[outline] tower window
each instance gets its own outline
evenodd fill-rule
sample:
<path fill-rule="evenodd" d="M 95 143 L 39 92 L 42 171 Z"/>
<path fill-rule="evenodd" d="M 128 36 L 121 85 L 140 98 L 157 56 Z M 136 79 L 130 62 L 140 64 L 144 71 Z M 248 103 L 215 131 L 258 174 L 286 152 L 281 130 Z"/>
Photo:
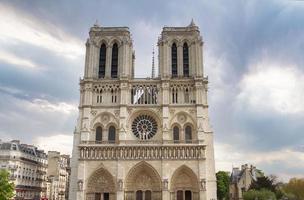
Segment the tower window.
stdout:
<path fill-rule="evenodd" d="M 99 64 L 99 68 L 98 77 L 100 78 L 104 78 L 105 74 L 106 58 L 106 45 L 104 44 L 102 44 L 100 50 Z"/>
<path fill-rule="evenodd" d="M 183 48 L 183 73 L 184 77 L 188 77 L 189 75 L 189 49 L 187 43 L 184 43 Z"/>
<path fill-rule="evenodd" d="M 178 143 L 179 141 L 179 129 L 176 125 L 173 129 L 173 137 L 174 143 Z"/>
<path fill-rule="evenodd" d="M 114 126 L 110 126 L 109 129 L 108 139 L 109 143 L 115 143 L 116 137 L 116 130 Z"/>
<path fill-rule="evenodd" d="M 96 137 L 96 142 L 101 142 L 102 140 L 102 127 L 98 126 L 96 129 L 96 134 L 95 139 Z"/>
<path fill-rule="evenodd" d="M 185 139 L 187 143 L 191 143 L 192 141 L 192 130 L 191 126 L 186 126 L 185 131 Z"/>
<path fill-rule="evenodd" d="M 112 55 L 111 70 L 111 77 L 113 78 L 117 78 L 118 70 L 118 45 L 115 43 L 112 48 Z"/>
<path fill-rule="evenodd" d="M 171 48 L 171 58 L 172 60 L 171 59 L 172 63 L 172 77 L 177 77 L 177 47 L 175 43 L 174 42 Z"/>

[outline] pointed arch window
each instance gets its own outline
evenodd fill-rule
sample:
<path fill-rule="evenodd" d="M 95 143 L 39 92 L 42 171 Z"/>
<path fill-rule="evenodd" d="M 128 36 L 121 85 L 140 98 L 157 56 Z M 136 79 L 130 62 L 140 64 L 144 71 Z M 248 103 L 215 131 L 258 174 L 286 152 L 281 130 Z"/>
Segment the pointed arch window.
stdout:
<path fill-rule="evenodd" d="M 186 126 L 185 131 L 185 139 L 186 143 L 191 143 L 192 141 L 192 130 L 191 126 L 187 125 L 189 126 Z"/>
<path fill-rule="evenodd" d="M 178 143 L 179 141 L 179 137 L 180 133 L 179 132 L 179 127 L 178 126 L 174 126 L 173 131 L 173 137 L 174 143 Z"/>
<path fill-rule="evenodd" d="M 96 129 L 96 132 L 95 139 L 97 143 L 102 141 L 102 127 L 98 126 Z"/>
<path fill-rule="evenodd" d="M 102 44 L 100 48 L 99 64 L 99 68 L 98 75 L 99 78 L 104 78 L 105 74 L 106 60 L 106 45 L 104 44 Z"/>
<path fill-rule="evenodd" d="M 152 200 L 152 194 L 150 190 L 146 190 L 148 191 L 145 191 L 145 200 Z"/>
<path fill-rule="evenodd" d="M 189 77 L 189 51 L 188 44 L 186 43 L 184 43 L 183 48 L 183 73 L 184 77 Z"/>
<path fill-rule="evenodd" d="M 177 196 L 176 199 L 179 200 L 183 200 L 183 191 L 182 190 L 178 190 L 177 192 Z"/>
<path fill-rule="evenodd" d="M 137 192 L 136 190 L 136 200 L 143 200 L 143 191 L 142 190 L 138 190 Z"/>
<path fill-rule="evenodd" d="M 172 77 L 177 77 L 178 73 L 177 72 L 177 47 L 175 43 L 174 42 L 171 48 L 171 57 L 172 67 L 171 65 L 172 69 Z"/>
<path fill-rule="evenodd" d="M 192 200 L 192 192 L 190 190 L 186 190 L 185 193 L 185 200 Z"/>
<path fill-rule="evenodd" d="M 114 126 L 110 126 L 109 128 L 108 139 L 109 143 L 115 143 L 116 139 L 116 130 Z"/>
<path fill-rule="evenodd" d="M 111 69 L 111 77 L 113 78 L 117 78 L 118 70 L 118 47 L 117 43 L 114 43 L 113 47 L 112 48 L 112 54 Z"/>

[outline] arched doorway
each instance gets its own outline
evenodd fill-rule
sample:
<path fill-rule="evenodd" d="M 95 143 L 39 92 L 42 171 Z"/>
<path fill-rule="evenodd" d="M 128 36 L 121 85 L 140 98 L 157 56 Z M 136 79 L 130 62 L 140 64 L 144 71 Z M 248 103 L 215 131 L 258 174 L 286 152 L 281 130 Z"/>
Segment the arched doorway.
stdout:
<path fill-rule="evenodd" d="M 116 199 L 116 195 L 115 191 L 116 191 L 115 187 L 115 183 L 112 175 L 105 169 L 101 168 L 101 169 L 96 170 L 91 176 L 88 181 L 86 192 L 86 200 L 114 200 Z"/>
<path fill-rule="evenodd" d="M 170 188 L 171 198 L 173 200 L 199 200 L 199 186 L 198 179 L 194 172 L 188 167 L 184 165 L 183 165 L 175 171 L 171 179 L 171 184 Z"/>
<path fill-rule="evenodd" d="M 161 200 L 162 198 L 161 187 L 161 179 L 159 175 L 155 169 L 152 166 L 145 162 L 140 162 L 131 169 L 128 174 L 126 179 L 125 188 L 125 199 L 128 200 Z"/>

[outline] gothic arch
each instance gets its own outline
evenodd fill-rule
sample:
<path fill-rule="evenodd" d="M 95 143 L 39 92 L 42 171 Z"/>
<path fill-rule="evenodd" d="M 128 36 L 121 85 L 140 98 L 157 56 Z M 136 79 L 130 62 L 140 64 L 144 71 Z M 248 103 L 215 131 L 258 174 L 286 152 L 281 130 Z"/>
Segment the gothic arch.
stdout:
<path fill-rule="evenodd" d="M 109 41 L 103 38 L 104 39 L 99 40 L 98 43 L 98 47 L 100 48 L 102 44 L 105 44 L 107 48 L 109 44 Z"/>
<path fill-rule="evenodd" d="M 142 161 L 131 168 L 125 180 L 125 193 L 126 199 L 135 199 L 136 191 L 151 191 L 152 193 L 152 199 L 155 200 L 160 200 L 161 198 L 161 187 L 162 181 L 161 183 L 161 178 L 158 173 L 151 165 L 144 161 Z"/>
<path fill-rule="evenodd" d="M 108 127 L 108 124 L 113 123 L 111 124 L 115 124 L 115 127 L 118 127 L 118 121 L 114 114 L 109 112 L 102 112 L 98 114 L 93 118 L 91 125 L 91 129 L 94 130 L 95 130 L 95 129 L 98 125 L 103 127 L 104 128 Z"/>
<path fill-rule="evenodd" d="M 171 47 L 173 47 L 171 46 L 175 43 L 177 47 L 180 45 L 180 41 L 176 38 L 174 38 L 168 42 L 168 46 Z"/>
<path fill-rule="evenodd" d="M 190 192 L 193 200 L 198 200 L 199 198 L 199 183 L 198 179 L 196 175 L 188 166 L 184 165 L 182 165 L 182 166 L 175 170 L 175 171 L 172 176 L 171 180 L 170 189 L 171 196 L 174 197 L 173 199 L 177 199 L 176 198 L 178 192 L 182 192 L 185 196 L 185 191 Z"/>
<path fill-rule="evenodd" d="M 148 189 L 154 191 L 161 191 L 161 179 L 157 171 L 151 165 L 144 161 L 143 161 L 139 163 L 138 163 L 134 166 L 130 170 L 126 178 L 125 187 L 127 192 L 128 191 L 134 191 L 139 189 L 143 190 L 147 190 Z"/>
<path fill-rule="evenodd" d="M 115 43 L 118 45 L 118 49 L 122 44 L 122 43 L 121 39 L 120 39 L 116 37 L 112 37 L 109 42 L 109 46 L 111 46 L 112 47 Z"/>
<path fill-rule="evenodd" d="M 110 195 L 110 199 L 114 199 L 115 197 L 116 187 L 115 183 L 114 178 L 109 171 L 104 168 L 100 168 L 91 174 L 91 175 L 88 179 L 87 183 L 86 192 L 86 199 L 94 199 L 96 194 L 99 195 L 103 195 L 101 194 L 107 193 Z"/>
<path fill-rule="evenodd" d="M 195 130 L 196 128 L 195 123 L 196 125 L 194 117 L 190 114 L 184 111 L 179 111 L 181 112 L 178 112 L 172 116 L 171 120 L 169 121 L 170 125 L 171 128 L 175 123 L 182 125 L 181 126 L 181 128 L 185 128 L 183 126 L 188 123 L 192 125 L 193 129 Z M 185 119 L 181 119 L 180 115 L 181 116 L 184 116 Z"/>

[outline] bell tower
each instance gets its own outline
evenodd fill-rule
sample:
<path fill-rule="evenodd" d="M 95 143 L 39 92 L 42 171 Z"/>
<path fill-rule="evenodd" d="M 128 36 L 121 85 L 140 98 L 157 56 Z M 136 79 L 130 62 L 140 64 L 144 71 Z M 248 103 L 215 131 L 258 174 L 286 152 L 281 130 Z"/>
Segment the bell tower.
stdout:
<path fill-rule="evenodd" d="M 128 79 L 132 78 L 133 74 L 133 57 L 134 59 L 132 47 L 133 48 L 132 41 L 128 27 L 102 27 L 96 24 L 90 29 L 89 36 L 90 36 L 86 44 L 85 74 L 85 78 L 102 79 Z"/>
<path fill-rule="evenodd" d="M 161 79 L 182 77 L 186 78 L 191 77 L 193 78 L 198 77 L 203 77 L 203 67 L 202 48 L 203 44 L 199 29 L 192 20 L 188 27 L 164 27 L 160 37 L 158 41 L 159 51 L 159 71 Z"/>

